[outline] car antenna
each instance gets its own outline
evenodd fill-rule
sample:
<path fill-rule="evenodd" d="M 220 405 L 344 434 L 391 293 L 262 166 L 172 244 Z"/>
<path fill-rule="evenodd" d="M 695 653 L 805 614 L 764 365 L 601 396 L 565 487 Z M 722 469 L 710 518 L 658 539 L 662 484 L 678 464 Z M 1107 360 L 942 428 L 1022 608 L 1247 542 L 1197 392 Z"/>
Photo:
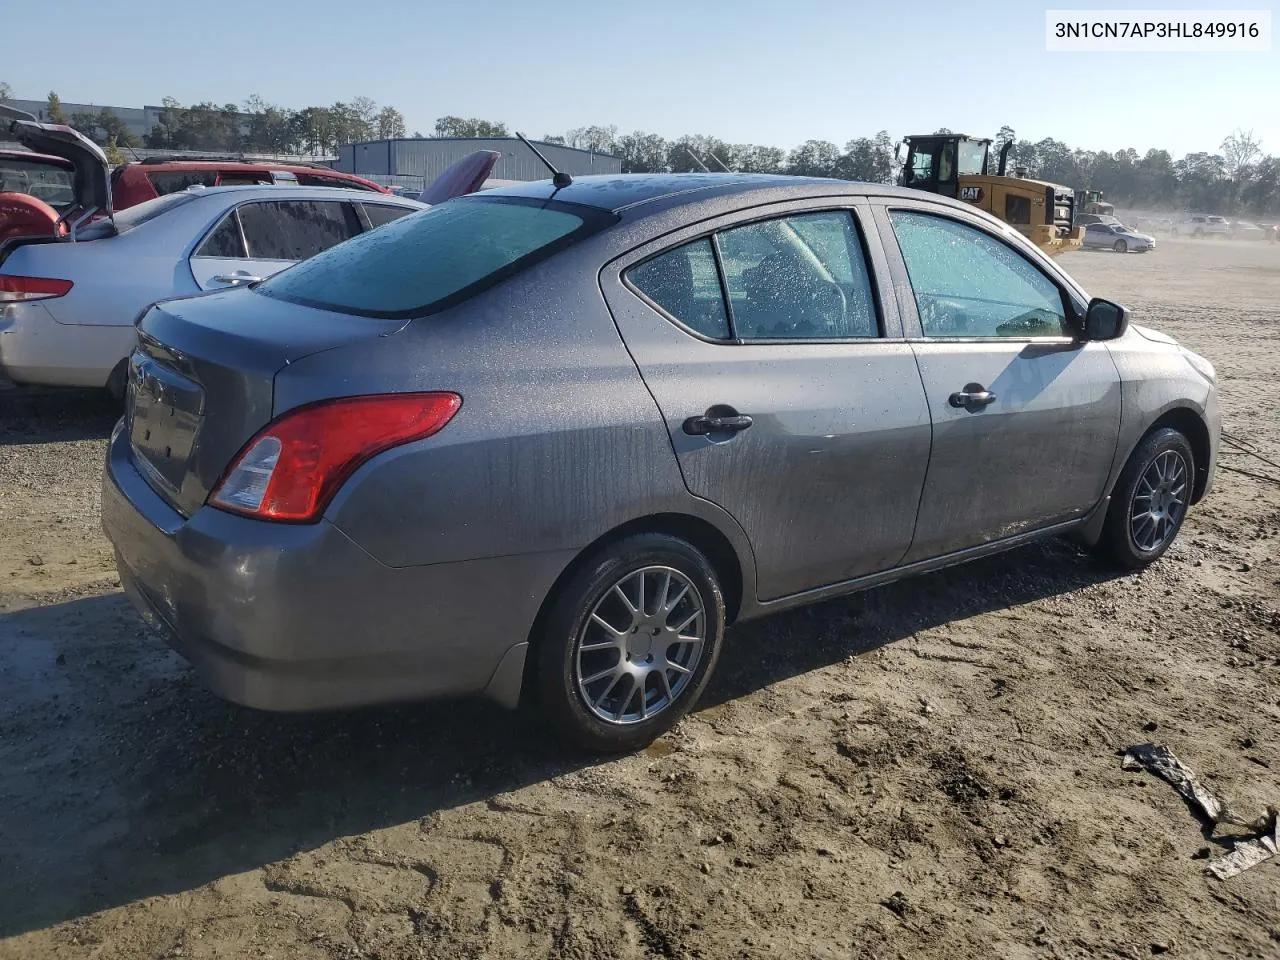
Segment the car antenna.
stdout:
<path fill-rule="evenodd" d="M 725 173 L 730 173 L 734 172 L 717 156 L 713 153 L 708 153 L 709 157 L 715 161 Z"/>
<path fill-rule="evenodd" d="M 552 178 L 554 187 L 558 190 L 571 185 L 573 181 L 571 176 L 567 172 L 559 171 L 521 132 L 516 132 L 516 137 L 524 143 L 553 174 Z"/>
<path fill-rule="evenodd" d="M 706 165 L 690 148 L 686 147 L 686 151 L 689 155 L 701 168 L 703 172 L 710 172 Z"/>

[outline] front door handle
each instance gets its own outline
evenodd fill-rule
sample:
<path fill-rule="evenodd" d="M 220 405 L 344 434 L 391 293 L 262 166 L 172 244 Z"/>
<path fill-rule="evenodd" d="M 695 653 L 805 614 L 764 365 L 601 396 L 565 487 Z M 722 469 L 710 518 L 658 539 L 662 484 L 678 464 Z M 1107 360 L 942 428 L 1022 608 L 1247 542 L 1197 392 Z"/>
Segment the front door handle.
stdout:
<path fill-rule="evenodd" d="M 752 417 L 745 415 L 705 415 L 689 418 L 684 421 L 683 429 L 686 434 L 699 436 L 722 432 L 735 433 L 749 428 L 753 422 Z"/>
<path fill-rule="evenodd" d="M 952 407 L 971 410 L 980 409 L 996 401 L 997 396 L 979 383 L 969 383 L 961 390 L 950 395 L 949 400 Z"/>
<path fill-rule="evenodd" d="M 243 273 L 216 275 L 210 278 L 215 281 L 232 285 L 237 285 L 258 282 L 263 278 Z"/>

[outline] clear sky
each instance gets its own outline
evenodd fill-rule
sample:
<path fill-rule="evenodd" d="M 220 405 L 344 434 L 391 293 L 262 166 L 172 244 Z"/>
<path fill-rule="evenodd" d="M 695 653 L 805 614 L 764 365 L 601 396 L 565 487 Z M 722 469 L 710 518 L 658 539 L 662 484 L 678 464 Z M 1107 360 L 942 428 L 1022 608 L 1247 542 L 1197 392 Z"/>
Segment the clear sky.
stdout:
<path fill-rule="evenodd" d="M 1267 53 L 1062 54 L 1045 52 L 1045 9 L 1270 8 L 1277 28 L 1276 0 L 1127 2 L 898 0 L 495 0 L 443 3 L 418 0 L 225 0 L 192 8 L 177 0 L 68 1 L 53 18 L 40 4 L 0 0 L 0 76 L 20 98 L 38 98 L 54 88 L 65 101 L 137 106 L 172 96 L 183 102 L 241 102 L 252 93 L 294 109 L 364 95 L 402 110 L 410 130 L 431 131 L 435 118 L 448 113 L 499 120 L 534 137 L 596 122 L 663 134 L 705 133 L 727 140 L 791 147 L 811 137 L 837 142 L 887 129 L 895 138 L 943 127 L 990 136 L 1005 122 L 1029 140 L 1051 137 L 1090 149 L 1166 147 L 1174 152 L 1213 151 L 1234 128 L 1254 129 L 1267 152 L 1280 153 L 1280 44 Z"/>

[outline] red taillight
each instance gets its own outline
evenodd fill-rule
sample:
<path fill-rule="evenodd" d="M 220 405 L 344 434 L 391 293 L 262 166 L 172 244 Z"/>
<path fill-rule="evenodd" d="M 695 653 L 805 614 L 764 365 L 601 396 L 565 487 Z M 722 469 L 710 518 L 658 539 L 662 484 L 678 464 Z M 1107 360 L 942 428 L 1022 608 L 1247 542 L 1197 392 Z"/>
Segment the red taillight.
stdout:
<path fill-rule="evenodd" d="M 316 521 L 342 484 L 364 462 L 389 448 L 431 436 L 445 426 L 461 407 L 462 398 L 451 391 L 354 397 L 325 401 L 288 412 L 262 430 L 242 450 L 212 492 L 208 501 L 216 507 L 261 519 L 298 522 Z"/>
<path fill-rule="evenodd" d="M 73 287 L 72 281 L 62 279 L 8 275 L 0 275 L 0 303 L 26 302 L 60 297 L 66 295 Z"/>

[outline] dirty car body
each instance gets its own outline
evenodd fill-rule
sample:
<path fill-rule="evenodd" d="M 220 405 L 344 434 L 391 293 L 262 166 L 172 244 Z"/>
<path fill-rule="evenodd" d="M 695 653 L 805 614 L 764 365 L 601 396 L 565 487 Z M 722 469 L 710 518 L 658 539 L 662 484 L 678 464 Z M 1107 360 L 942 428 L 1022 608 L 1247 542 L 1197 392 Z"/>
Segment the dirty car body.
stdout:
<path fill-rule="evenodd" d="M 455 200 L 343 245 L 255 288 L 162 303 L 145 314 L 130 369 L 128 411 L 109 442 L 102 512 L 125 588 L 224 698 L 278 711 L 482 692 L 511 706 L 536 682 L 544 699 L 559 688 L 551 648 L 566 643 L 565 706 L 600 727 L 634 731 L 610 743 L 633 746 L 678 716 L 683 675 L 711 669 L 679 653 L 682 644 L 712 646 L 718 627 L 1060 534 L 1100 540 L 1133 453 L 1171 425 L 1190 436 L 1181 506 L 1202 498 L 1212 482 L 1219 426 L 1212 367 L 1165 336 L 1121 323 L 1099 335 L 1088 295 L 1057 265 L 999 221 L 958 202 L 891 187 L 783 177 L 692 174 L 582 178 L 561 191 L 542 181 Z M 432 427 L 354 458 L 303 510 L 270 515 L 296 439 L 312 419 L 328 423 L 325 445 L 378 419 L 350 413 L 360 401 L 393 410 L 421 402 Z M 673 580 L 698 601 L 687 637 L 664 621 Z M 559 625 L 602 623 L 603 640 L 566 640 Z M 616 663 L 589 677 L 583 659 L 598 651 Z M 625 674 L 634 694 L 597 692 Z M 628 543 L 658 559 L 631 563 Z M 449 237 L 444 266 L 427 269 Z"/>

